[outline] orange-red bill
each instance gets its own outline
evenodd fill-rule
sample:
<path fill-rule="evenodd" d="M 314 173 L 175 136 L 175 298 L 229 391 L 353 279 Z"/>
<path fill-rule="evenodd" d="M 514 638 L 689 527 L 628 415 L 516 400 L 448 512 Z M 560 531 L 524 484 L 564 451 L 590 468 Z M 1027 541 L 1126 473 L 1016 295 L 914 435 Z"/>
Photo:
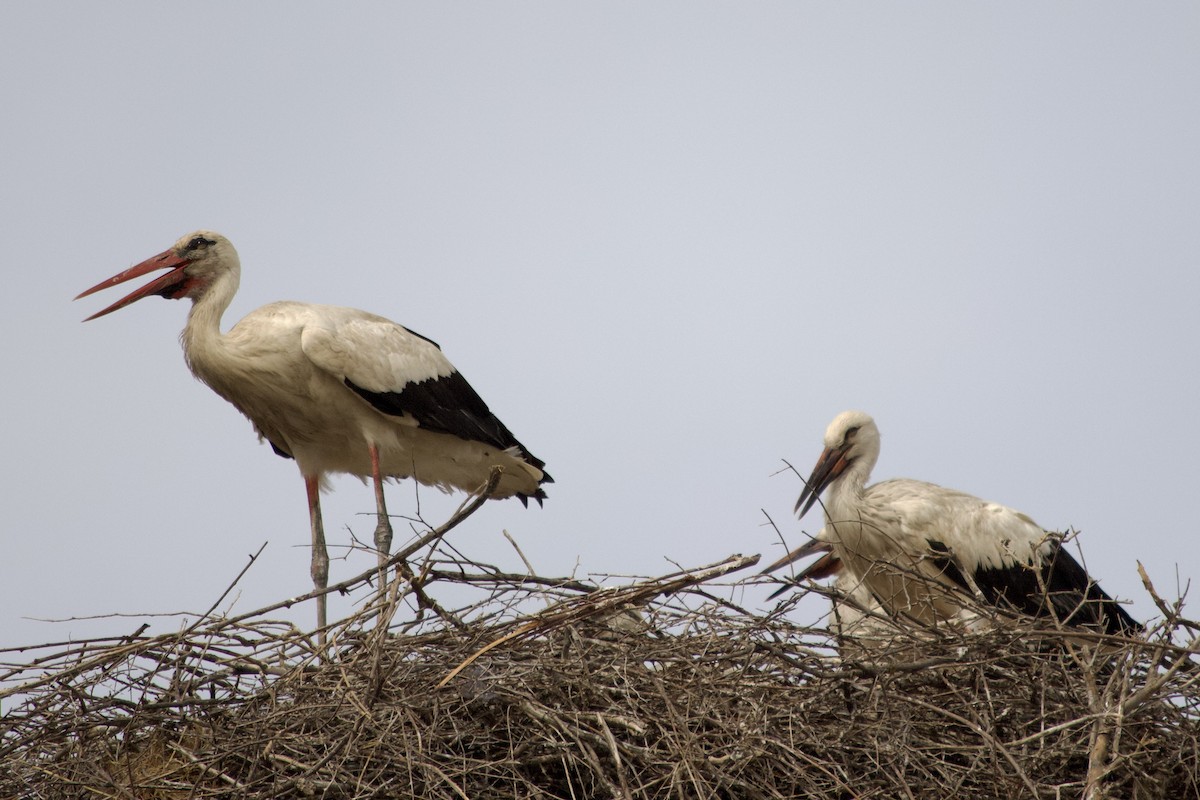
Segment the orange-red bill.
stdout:
<path fill-rule="evenodd" d="M 170 271 L 100 311 L 83 320 L 89 321 L 113 312 L 150 295 L 175 296 L 171 290 L 185 282 L 184 269 L 191 261 L 180 257 L 172 250 L 167 250 L 105 280 L 79 294 L 75 299 L 79 299 L 99 291 L 150 273 L 156 270 L 166 269 Z"/>

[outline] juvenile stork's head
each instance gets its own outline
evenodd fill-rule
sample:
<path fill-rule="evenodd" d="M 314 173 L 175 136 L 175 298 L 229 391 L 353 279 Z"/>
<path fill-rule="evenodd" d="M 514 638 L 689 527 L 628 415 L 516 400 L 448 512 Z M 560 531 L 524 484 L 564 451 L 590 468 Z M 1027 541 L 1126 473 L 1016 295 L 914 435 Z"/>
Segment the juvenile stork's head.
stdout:
<path fill-rule="evenodd" d="M 863 411 L 844 411 L 834 419 L 827 429 L 824 440 L 825 447 L 796 504 L 795 510 L 801 518 L 810 509 L 822 492 L 852 466 L 856 467 L 855 473 L 864 481 L 877 461 L 880 450 L 880 433 L 872 417 Z"/>
<path fill-rule="evenodd" d="M 86 290 L 74 299 L 79 299 L 104 289 L 148 274 L 157 270 L 169 271 L 104 309 L 90 316 L 87 320 L 103 316 L 151 295 L 172 299 L 191 298 L 194 302 L 206 295 L 211 287 L 219 281 L 226 286 L 226 294 L 231 297 L 240 280 L 240 262 L 236 250 L 228 239 L 214 231 L 200 230 L 181 237 L 171 248 L 144 261 Z"/>

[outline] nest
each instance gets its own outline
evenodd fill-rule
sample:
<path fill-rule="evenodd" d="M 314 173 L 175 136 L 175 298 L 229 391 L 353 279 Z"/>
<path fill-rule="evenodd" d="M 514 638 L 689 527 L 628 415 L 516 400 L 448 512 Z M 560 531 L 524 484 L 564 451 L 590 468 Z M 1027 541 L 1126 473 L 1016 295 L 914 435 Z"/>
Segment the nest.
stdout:
<path fill-rule="evenodd" d="M 918 798 L 1200 797 L 1200 675 L 1174 640 L 1190 640 L 1197 629 L 1173 606 L 1158 601 L 1166 621 L 1140 639 L 1120 639 L 1012 619 L 983 633 L 923 629 L 895 620 L 895 635 L 867 650 L 837 646 L 826 629 L 793 623 L 793 597 L 764 613 L 735 604 L 742 587 L 727 576 L 758 561 L 736 555 L 716 564 L 604 589 L 587 581 L 506 574 L 493 568 L 427 554 L 417 575 L 405 566 L 420 548 L 431 548 L 470 508 L 390 561 L 390 580 L 381 585 L 374 571 L 330 589 L 359 593 L 365 606 L 318 637 L 271 616 L 301 598 L 234 618 L 203 616 L 178 633 L 30 647 L 0 672 L 0 796 L 38 798 L 447 798 Z M 451 610 L 434 596 L 462 593 L 468 587 L 472 600 Z"/>

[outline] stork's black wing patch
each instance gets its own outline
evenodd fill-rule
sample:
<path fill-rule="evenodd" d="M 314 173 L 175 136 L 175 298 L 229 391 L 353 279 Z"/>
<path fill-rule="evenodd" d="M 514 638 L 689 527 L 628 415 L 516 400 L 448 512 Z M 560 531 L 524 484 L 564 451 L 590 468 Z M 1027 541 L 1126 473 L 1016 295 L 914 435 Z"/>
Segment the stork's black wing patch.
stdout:
<path fill-rule="evenodd" d="M 994 605 L 1015 609 L 1033 616 L 1043 616 L 1046 612 L 1043 595 L 1042 583 L 1037 572 L 1028 564 L 1014 563 L 1001 567 L 987 567 L 978 569 L 974 576 L 975 582 L 983 594 L 986 600 Z"/>
<path fill-rule="evenodd" d="M 932 557 L 932 561 L 945 576 L 958 586 L 970 593 L 972 589 L 956 563 L 954 562 L 950 548 L 940 541 L 932 540 L 927 540 L 929 547 L 937 554 Z"/>
<path fill-rule="evenodd" d="M 409 384 L 400 392 L 374 392 L 361 388 L 346 378 L 345 384 L 382 413 L 398 416 L 409 414 L 421 428 L 455 436 L 468 441 L 484 443 L 502 449 L 517 447 L 522 454 L 523 460 L 541 470 L 545 463 L 528 452 L 506 427 L 488 408 L 486 404 L 460 373 L 454 372 L 449 375 Z M 553 482 L 549 475 L 545 475 L 541 483 Z"/>
<path fill-rule="evenodd" d="M 1129 615 L 1124 608 L 1103 591 L 1076 560 L 1056 541 L 1053 546 L 1052 555 L 1045 568 L 1045 582 L 1047 589 L 1047 599 L 1060 619 L 1075 625 L 1097 625 L 1110 634 L 1120 634 L 1140 631 L 1143 627 Z"/>
<path fill-rule="evenodd" d="M 1038 571 L 1030 565 L 1017 563 L 1001 568 L 984 568 L 976 572 L 975 579 L 987 599 L 994 604 L 1011 607 L 1033 616 L 1053 616 L 1064 623 L 1075 626 L 1097 626 L 1110 634 L 1130 633 L 1141 629 L 1141 625 L 1095 583 L 1077 561 L 1063 548 L 1060 541 L 1053 541 L 1049 556 Z"/>
<path fill-rule="evenodd" d="M 293 459 L 293 456 L 286 450 L 278 445 L 272 440 L 268 439 L 268 442 L 275 454 L 286 459 Z"/>

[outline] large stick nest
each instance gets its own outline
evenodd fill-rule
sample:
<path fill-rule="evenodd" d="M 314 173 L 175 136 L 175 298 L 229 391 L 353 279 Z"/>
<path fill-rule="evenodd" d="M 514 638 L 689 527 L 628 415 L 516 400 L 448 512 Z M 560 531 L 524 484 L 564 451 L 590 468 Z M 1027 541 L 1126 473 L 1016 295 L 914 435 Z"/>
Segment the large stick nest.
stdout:
<path fill-rule="evenodd" d="M 428 557 L 417 576 L 404 566 L 415 545 L 391 560 L 396 572 L 383 594 L 367 588 L 368 574 L 334 588 L 372 598 L 361 612 L 327 630 L 326 643 L 270 615 L 287 603 L 235 618 L 203 616 L 179 633 L 22 648 L 0 672 L 0 797 L 40 798 L 326 797 L 331 798 L 675 798 L 1200 797 L 1200 674 L 1173 640 L 1190 641 L 1197 627 L 1156 597 L 1166 621 L 1138 640 L 1066 633 L 1049 625 L 1010 619 L 983 633 L 923 629 L 899 620 L 887 644 L 838 650 L 828 631 L 792 622 L 794 597 L 764 613 L 731 602 L 745 592 L 723 576 L 757 561 L 736 556 L 714 565 L 604 589 L 585 581 L 504 574 L 495 569 Z M 434 598 L 441 592 L 462 596 L 468 586 L 475 600 L 451 611 Z M 438 531 L 417 544 L 434 547 Z"/>

